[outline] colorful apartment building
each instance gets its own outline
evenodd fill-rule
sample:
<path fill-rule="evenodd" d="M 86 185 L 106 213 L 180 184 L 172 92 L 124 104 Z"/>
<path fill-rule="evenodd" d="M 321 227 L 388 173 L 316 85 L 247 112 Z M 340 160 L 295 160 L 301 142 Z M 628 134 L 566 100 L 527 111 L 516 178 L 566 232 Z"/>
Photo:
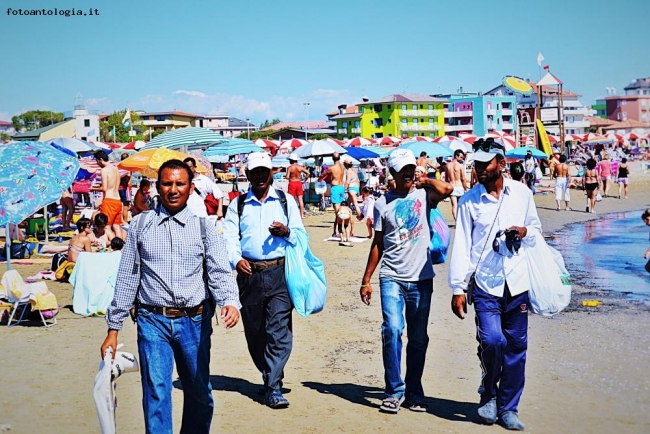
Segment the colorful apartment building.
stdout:
<path fill-rule="evenodd" d="M 516 98 L 512 96 L 494 96 L 475 93 L 458 93 L 460 94 L 435 95 L 450 101 L 444 105 L 444 134 L 456 136 L 460 133 L 470 133 L 477 136 L 482 136 L 491 131 L 501 131 L 514 134 L 516 127 Z"/>
<path fill-rule="evenodd" d="M 178 128 L 191 127 L 195 127 L 200 126 L 198 120 L 204 117 L 197 115 L 178 111 L 162 112 L 143 112 L 137 111 L 140 118 L 145 129 L 150 131 L 163 130 L 167 131 Z"/>
<path fill-rule="evenodd" d="M 328 118 L 331 122 L 335 120 L 338 139 L 346 139 L 356 137 L 379 138 L 387 136 L 400 137 L 413 137 L 418 136 L 437 137 L 443 135 L 444 121 L 443 113 L 446 100 L 421 94 L 394 94 L 371 102 L 365 97 L 361 103 L 356 104 L 357 111 L 351 113 L 339 106 L 339 114 Z"/>

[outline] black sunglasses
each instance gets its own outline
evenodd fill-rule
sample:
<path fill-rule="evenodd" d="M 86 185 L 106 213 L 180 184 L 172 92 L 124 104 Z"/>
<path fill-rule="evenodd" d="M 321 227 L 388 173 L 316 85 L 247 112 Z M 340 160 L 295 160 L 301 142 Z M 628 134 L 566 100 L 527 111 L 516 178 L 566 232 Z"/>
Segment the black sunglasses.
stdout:
<path fill-rule="evenodd" d="M 492 244 L 493 251 L 501 255 L 500 250 L 500 243 L 499 238 L 505 235 L 506 237 L 505 241 L 507 249 L 512 253 L 516 255 L 521 247 L 521 239 L 516 231 L 499 230 L 496 234 Z"/>
<path fill-rule="evenodd" d="M 499 150 L 504 153 L 504 147 L 501 143 L 497 142 L 491 137 L 483 140 L 483 138 L 476 140 L 473 144 L 473 148 L 474 152 L 481 150 L 485 152 L 490 152 L 493 150 Z"/>

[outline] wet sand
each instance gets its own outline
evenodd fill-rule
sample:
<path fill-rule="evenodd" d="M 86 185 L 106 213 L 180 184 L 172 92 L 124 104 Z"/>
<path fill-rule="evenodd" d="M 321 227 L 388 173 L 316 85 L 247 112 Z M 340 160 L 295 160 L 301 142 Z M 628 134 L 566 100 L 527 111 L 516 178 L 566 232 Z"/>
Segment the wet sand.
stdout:
<path fill-rule="evenodd" d="M 324 312 L 305 318 L 294 315 L 294 349 L 286 370 L 285 385 L 291 405 L 287 410 L 272 411 L 263 406 L 256 392 L 261 380 L 248 355 L 241 324 L 229 331 L 214 327 L 211 368 L 216 404 L 212 432 L 282 432 L 286 433 L 325 432 L 504 432 L 500 426 L 489 427 L 476 424 L 477 392 L 481 372 L 477 358 L 473 312 L 462 322 L 450 313 L 450 291 L 447 285 L 447 265 L 438 266 L 429 325 L 430 343 L 423 381 L 429 405 L 428 413 L 420 414 L 403 409 L 396 416 L 378 413 L 383 384 L 380 331 L 381 317 L 376 273 L 373 280 L 375 295 L 369 308 L 359 301 L 358 290 L 370 243 L 366 242 L 347 248 L 322 240 L 330 234 L 332 211 L 305 219 L 314 253 L 325 261 L 329 286 L 328 301 Z M 575 287 L 571 307 L 551 320 L 531 315 L 526 386 L 520 407 L 520 416 L 530 432 L 623 433 L 650 432 L 650 378 L 647 374 L 647 364 L 650 359 L 650 315 L 646 306 L 615 295 L 603 294 L 587 286 Z M 51 430 L 73 434 L 99 432 L 92 394 L 93 380 L 99 364 L 99 347 L 107 332 L 104 318 L 82 318 L 71 311 L 71 285 L 47 282 L 63 307 L 55 327 L 0 327 L 0 426 L 11 425 L 11 432 L 27 433 Z M 546 235 L 567 224 L 593 219 L 604 213 L 650 207 L 650 175 L 640 173 L 640 166 L 635 164 L 629 200 L 606 199 L 597 206 L 598 214 L 556 211 L 553 194 L 535 196 Z M 126 374 L 118 380 L 118 431 L 123 432 L 143 432 L 139 374 Z M 127 351 L 137 352 L 135 326 L 128 320 L 120 337 Z M 175 432 L 180 428 L 182 393 L 177 386 L 173 392 Z M 15 266 L 25 278 L 47 265 Z M 600 308 L 583 308 L 579 302 L 586 297 L 604 301 Z M 584 192 L 574 191 L 573 209 L 584 210 Z M 449 203 L 441 204 L 446 218 L 451 221 Z M 366 235 L 365 226 L 357 225 L 357 235 Z"/>

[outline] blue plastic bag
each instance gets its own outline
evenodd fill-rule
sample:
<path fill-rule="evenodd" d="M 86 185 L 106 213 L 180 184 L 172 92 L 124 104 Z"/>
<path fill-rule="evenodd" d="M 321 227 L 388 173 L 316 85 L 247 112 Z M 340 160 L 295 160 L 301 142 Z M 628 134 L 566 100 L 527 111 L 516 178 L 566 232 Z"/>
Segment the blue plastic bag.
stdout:
<path fill-rule="evenodd" d="M 293 229 L 297 239 L 296 245 L 287 244 L 285 252 L 285 277 L 290 297 L 298 314 L 304 317 L 312 313 L 320 312 L 324 307 L 326 299 L 326 291 L 327 287 L 323 262 L 312 254 L 309 244 L 309 235 L 302 229 Z"/>
<path fill-rule="evenodd" d="M 441 212 L 438 208 L 431 208 L 429 216 L 429 221 L 431 237 L 430 246 L 430 255 L 433 264 L 440 264 L 446 261 L 447 252 L 450 244 L 450 230 Z"/>

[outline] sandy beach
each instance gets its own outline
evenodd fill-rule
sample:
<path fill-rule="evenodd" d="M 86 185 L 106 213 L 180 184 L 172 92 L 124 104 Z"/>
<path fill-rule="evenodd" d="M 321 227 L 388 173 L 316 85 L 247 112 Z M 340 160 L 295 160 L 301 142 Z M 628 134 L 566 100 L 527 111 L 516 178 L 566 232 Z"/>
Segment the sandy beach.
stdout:
<path fill-rule="evenodd" d="M 480 369 L 476 355 L 475 331 L 471 306 L 468 319 L 460 321 L 451 312 L 447 277 L 448 265 L 436 266 L 435 290 L 429 324 L 430 343 L 423 380 L 430 410 L 422 414 L 403 409 L 395 416 L 377 412 L 383 389 L 380 328 L 381 322 L 377 272 L 373 279 L 375 295 L 369 307 L 359 301 L 358 289 L 370 245 L 369 240 L 348 249 L 323 240 L 330 235 L 332 211 L 305 219 L 314 253 L 325 261 L 329 289 L 325 311 L 304 319 L 294 314 L 294 349 L 284 377 L 290 409 L 276 411 L 265 408 L 256 392 L 261 380 L 248 355 L 241 323 L 228 332 L 218 325 L 213 333 L 211 370 L 215 406 L 212 432 L 273 432 L 296 433 L 353 432 L 419 432 L 482 433 L 505 432 L 502 427 L 478 425 L 476 415 Z M 526 386 L 520 407 L 520 416 L 530 432 L 555 433 L 650 433 L 650 376 L 646 375 L 650 352 L 650 307 L 615 294 L 603 293 L 587 285 L 574 287 L 574 297 L 569 309 L 551 319 L 531 315 Z M 91 391 L 100 359 L 100 346 L 107 332 L 104 317 L 83 318 L 71 312 L 71 285 L 47 282 L 62 306 L 57 325 L 48 329 L 36 326 L 0 327 L 0 432 L 9 427 L 15 433 L 51 432 L 78 433 L 100 432 Z M 574 211 L 556 211 L 553 194 L 539 195 L 535 198 L 546 236 L 568 224 L 593 219 L 610 212 L 642 209 L 650 206 L 650 174 L 642 174 L 640 163 L 634 163 L 629 200 L 606 198 L 597 207 L 598 214 L 584 214 L 584 191 L 572 191 Z M 118 379 L 118 432 L 143 432 L 140 378 L 134 372 Z M 120 337 L 126 351 L 137 353 L 136 327 L 128 320 Z M 173 393 L 175 431 L 180 425 L 182 393 L 177 386 Z M 49 264 L 14 265 L 24 278 L 50 266 Z M 596 308 L 581 307 L 583 298 L 600 299 L 604 304 Z M 448 222 L 452 222 L 449 202 L 441 205 Z M 357 235 L 366 235 L 365 226 L 357 225 Z"/>

